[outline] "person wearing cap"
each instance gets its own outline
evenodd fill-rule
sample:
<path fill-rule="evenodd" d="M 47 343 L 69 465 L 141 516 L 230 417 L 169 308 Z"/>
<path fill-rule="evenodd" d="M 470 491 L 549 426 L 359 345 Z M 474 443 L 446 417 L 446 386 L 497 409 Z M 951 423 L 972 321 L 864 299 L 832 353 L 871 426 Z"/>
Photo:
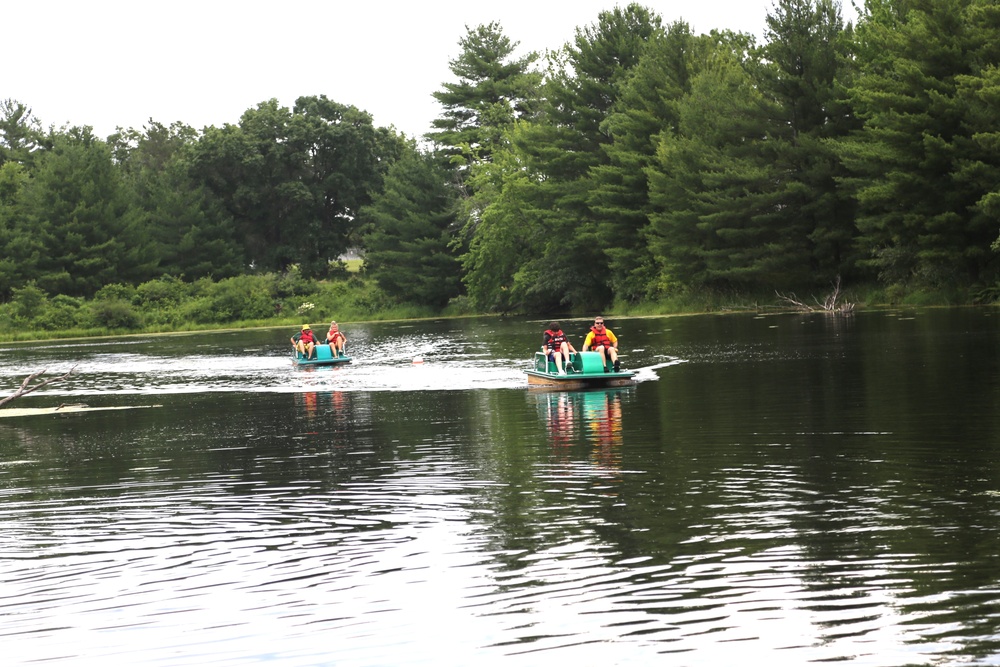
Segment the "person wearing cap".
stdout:
<path fill-rule="evenodd" d="M 315 336 L 311 329 L 310 325 L 304 324 L 299 332 L 292 336 L 291 342 L 295 350 L 312 360 L 315 347 L 317 341 Z"/>
<path fill-rule="evenodd" d="M 336 321 L 331 321 L 329 331 L 328 331 L 325 343 L 331 346 L 331 350 L 336 356 L 340 356 L 344 355 L 345 351 L 346 338 L 343 333 L 339 331 L 338 325 Z"/>

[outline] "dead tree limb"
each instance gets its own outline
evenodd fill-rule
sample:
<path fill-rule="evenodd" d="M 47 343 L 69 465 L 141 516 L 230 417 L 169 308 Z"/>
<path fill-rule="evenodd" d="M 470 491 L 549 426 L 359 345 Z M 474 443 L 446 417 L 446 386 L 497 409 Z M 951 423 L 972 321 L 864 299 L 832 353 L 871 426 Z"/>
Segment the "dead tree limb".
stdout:
<path fill-rule="evenodd" d="M 0 406 L 6 405 L 5 404 L 48 385 L 67 379 L 75 373 L 76 365 L 67 372 L 60 376 L 53 377 L 40 381 L 35 384 L 30 384 L 46 373 L 47 369 L 31 374 L 25 378 L 18 390 L 15 393 L 0 400 Z"/>
<path fill-rule="evenodd" d="M 786 295 L 776 291 L 778 298 L 801 312 L 814 312 L 819 311 L 832 314 L 840 314 L 844 315 L 853 313 L 856 304 L 848 302 L 837 303 L 841 295 L 841 279 L 838 275 L 833 285 L 833 290 L 822 302 L 814 298 L 817 307 L 811 306 L 798 300 L 795 294 Z"/>

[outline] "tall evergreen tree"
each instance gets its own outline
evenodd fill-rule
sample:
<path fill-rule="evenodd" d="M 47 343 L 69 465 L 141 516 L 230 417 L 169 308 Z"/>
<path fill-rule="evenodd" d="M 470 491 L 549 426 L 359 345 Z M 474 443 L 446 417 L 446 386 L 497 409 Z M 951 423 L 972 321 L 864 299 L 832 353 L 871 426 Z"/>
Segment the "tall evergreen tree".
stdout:
<path fill-rule="evenodd" d="M 519 305 L 536 311 L 599 307 L 611 301 L 611 282 L 604 247 L 615 240 L 602 238 L 589 202 L 593 184 L 591 169 L 609 160 L 601 147 L 610 140 L 601 126 L 613 108 L 630 70 L 637 65 L 649 41 L 660 32 L 660 18 L 636 3 L 623 8 L 602 12 L 595 24 L 578 30 L 574 42 L 566 46 L 543 90 L 544 101 L 538 118 L 513 134 L 516 159 L 531 178 L 530 182 L 516 176 L 516 198 L 505 195 L 497 200 L 497 206 L 510 206 L 516 211 L 531 210 L 545 236 L 544 246 L 533 256 L 524 257 L 511 288 Z M 519 213 L 506 213 L 494 208 L 495 220 L 516 220 Z"/>
<path fill-rule="evenodd" d="M 432 94 L 443 108 L 442 116 L 431 122 L 435 130 L 427 134 L 455 164 L 465 166 L 490 160 L 493 150 L 502 140 L 503 132 L 517 120 L 530 116 L 536 101 L 542 74 L 532 69 L 539 56 L 531 52 L 519 58 L 512 58 L 519 43 L 510 41 L 497 21 L 471 29 L 466 27 L 467 33 L 459 42 L 462 53 L 448 64 L 458 81 L 442 83 L 443 89 Z"/>
<path fill-rule="evenodd" d="M 848 198 L 839 192 L 836 178 L 842 168 L 826 142 L 850 131 L 850 117 L 837 97 L 842 24 L 837 7 L 831 0 L 779 0 L 768 18 L 767 44 L 744 54 L 738 41 L 719 45 L 716 62 L 698 77 L 689 96 L 681 104 L 681 131 L 677 137 L 664 136 L 657 164 L 651 171 L 652 197 L 659 211 L 653 216 L 658 256 L 663 257 L 665 273 L 660 285 L 752 289 L 810 285 L 822 271 L 835 274 L 848 264 L 853 214 Z"/>
<path fill-rule="evenodd" d="M 982 174 L 996 171 L 996 150 L 988 135 L 995 126 L 996 108 L 989 110 L 988 93 L 995 76 L 1000 29 L 996 4 L 991 0 L 868 0 L 857 31 L 860 72 L 849 94 L 865 129 L 840 145 L 859 204 L 860 245 L 885 283 L 939 286 L 994 280 L 997 270 L 995 254 L 988 249 L 998 230 L 998 211 L 989 204 L 996 184 Z"/>
<path fill-rule="evenodd" d="M 756 140 L 764 134 L 762 120 L 769 105 L 744 67 L 743 55 L 721 47 L 714 61 L 693 79 L 691 93 L 683 99 L 679 109 L 680 120 L 677 135 L 664 135 L 658 147 L 656 163 L 649 168 L 650 198 L 655 210 L 651 215 L 654 251 L 662 264 L 660 290 L 673 291 L 689 288 L 749 286 L 761 278 L 779 232 L 749 222 L 773 212 L 771 172 Z"/>
<path fill-rule="evenodd" d="M 766 43 L 760 51 L 756 73 L 762 91 L 772 102 L 777 115 L 769 119 L 767 137 L 775 171 L 775 213 L 765 218 L 767 224 L 778 228 L 786 241 L 773 249 L 784 261 L 788 280 L 799 286 L 820 279 L 825 285 L 835 276 L 850 269 L 854 259 L 852 251 L 855 210 L 852 199 L 839 188 L 838 181 L 846 173 L 832 147 L 832 141 L 845 136 L 857 127 L 854 117 L 842 98 L 841 85 L 848 75 L 847 40 L 838 2 L 834 0 L 778 0 L 767 17 Z"/>
<path fill-rule="evenodd" d="M 204 277 L 219 279 L 234 276 L 242 271 L 242 249 L 234 237 L 232 220 L 213 197 L 209 197 L 204 187 L 196 185 L 189 175 L 189 156 L 197 139 L 197 133 L 193 128 L 177 122 L 168 127 L 151 120 L 143 131 L 131 130 L 121 131 L 112 137 L 117 162 L 136 197 L 136 205 L 141 209 L 145 226 L 155 244 L 160 273 L 192 280 Z"/>
<path fill-rule="evenodd" d="M 136 283 L 155 277 L 156 262 L 151 240 L 133 204 L 133 196 L 113 162 L 111 150 L 107 143 L 95 137 L 89 127 L 51 133 L 47 140 L 53 147 L 38 154 L 35 169 L 23 192 L 24 213 L 23 228 L 33 242 L 20 248 L 18 260 L 27 263 L 36 262 L 37 285 L 50 294 L 91 297 L 104 285 L 117 282 Z M 44 252 L 38 257 L 36 244 L 40 244 Z"/>
<path fill-rule="evenodd" d="M 590 172 L 593 182 L 588 204 L 598 219 L 597 227 L 607 257 L 611 288 L 615 298 L 627 302 L 634 302 L 649 296 L 654 291 L 658 270 L 648 239 L 650 209 L 646 171 L 653 159 L 660 136 L 675 133 L 679 122 L 678 103 L 690 90 L 690 80 L 704 62 L 707 38 L 695 38 L 686 23 L 678 22 L 669 26 L 661 37 L 651 40 L 645 53 L 623 85 L 618 101 L 601 126 L 612 139 L 602 147 L 608 158 L 607 163 L 595 165 Z"/>
<path fill-rule="evenodd" d="M 24 210 L 21 203 L 25 186 L 28 180 L 28 170 L 17 161 L 8 161 L 0 165 L 0 299 L 5 301 L 10 298 L 13 288 L 22 287 L 35 277 L 34 269 L 43 251 L 38 239 L 33 238 L 25 227 L 24 220 Z"/>
<path fill-rule="evenodd" d="M 460 263 L 450 248 L 455 217 L 447 170 L 439 164 L 433 155 L 420 153 L 412 146 L 389 168 L 384 187 L 371 204 L 361 209 L 361 217 L 365 222 L 364 245 L 366 249 L 365 269 L 388 295 L 405 302 L 440 308 L 460 292 Z"/>
<path fill-rule="evenodd" d="M 40 139 L 43 134 L 40 123 L 33 115 L 31 109 L 21 102 L 8 98 L 0 102 L 0 166 L 7 162 L 13 161 L 28 165 L 32 155 L 39 145 Z"/>

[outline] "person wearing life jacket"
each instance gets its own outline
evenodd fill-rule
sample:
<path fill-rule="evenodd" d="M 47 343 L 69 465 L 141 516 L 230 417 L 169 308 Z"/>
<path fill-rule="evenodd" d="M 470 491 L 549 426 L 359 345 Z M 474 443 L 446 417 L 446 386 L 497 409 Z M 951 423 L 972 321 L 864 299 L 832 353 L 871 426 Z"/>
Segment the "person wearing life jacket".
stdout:
<path fill-rule="evenodd" d="M 336 321 L 331 321 L 325 343 L 330 345 L 332 352 L 337 356 L 342 356 L 345 352 L 345 345 L 347 340 L 343 333 L 339 331 L 338 325 Z"/>
<path fill-rule="evenodd" d="M 620 362 L 618 358 L 618 339 L 610 329 L 605 328 L 603 316 L 597 316 L 584 341 L 582 349 L 586 351 L 591 349 L 600 353 L 605 372 L 608 372 L 607 363 L 608 358 L 612 362 L 614 371 L 620 372 Z"/>
<path fill-rule="evenodd" d="M 546 352 L 548 359 L 554 361 L 559 375 L 567 375 L 563 365 L 568 365 L 569 361 L 569 354 L 576 353 L 576 349 L 570 344 L 567 337 L 558 322 L 553 321 L 548 325 L 548 329 L 543 333 L 543 351 Z"/>
<path fill-rule="evenodd" d="M 313 358 L 315 347 L 317 343 L 317 339 L 315 335 L 312 331 L 310 325 L 304 324 L 299 332 L 292 336 L 291 341 L 294 349 L 309 359 Z"/>

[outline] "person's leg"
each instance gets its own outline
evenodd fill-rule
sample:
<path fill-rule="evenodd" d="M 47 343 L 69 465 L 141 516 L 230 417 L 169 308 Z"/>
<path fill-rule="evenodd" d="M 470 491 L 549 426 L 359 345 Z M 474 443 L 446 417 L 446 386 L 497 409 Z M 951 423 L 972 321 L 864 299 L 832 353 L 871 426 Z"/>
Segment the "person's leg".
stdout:
<path fill-rule="evenodd" d="M 561 349 L 557 349 L 550 352 L 550 356 L 556 364 L 557 373 L 561 375 L 565 374 L 565 371 L 563 370 Z"/>
<path fill-rule="evenodd" d="M 615 372 L 620 372 L 620 363 L 618 357 L 617 350 L 612 346 L 608 349 L 613 366 Z"/>
<path fill-rule="evenodd" d="M 569 369 L 571 365 L 570 362 L 570 354 L 568 344 L 564 342 L 560 347 L 560 352 L 563 357 L 564 361 L 564 368 Z"/>
<path fill-rule="evenodd" d="M 601 358 L 602 367 L 606 372 L 607 368 L 607 364 L 605 348 L 602 344 L 593 349 L 599 353 Z"/>

